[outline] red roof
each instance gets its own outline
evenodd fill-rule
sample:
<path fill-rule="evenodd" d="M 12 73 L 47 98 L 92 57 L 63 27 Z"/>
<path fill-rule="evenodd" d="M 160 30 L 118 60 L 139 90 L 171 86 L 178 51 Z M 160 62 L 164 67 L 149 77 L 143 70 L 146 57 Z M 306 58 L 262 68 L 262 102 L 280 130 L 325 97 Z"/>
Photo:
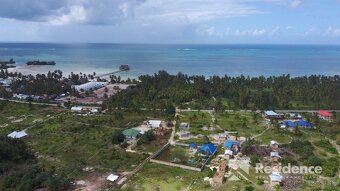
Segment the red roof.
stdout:
<path fill-rule="evenodd" d="M 318 113 L 318 115 L 325 117 L 332 117 L 332 114 L 329 112 L 324 110 L 320 110 Z"/>

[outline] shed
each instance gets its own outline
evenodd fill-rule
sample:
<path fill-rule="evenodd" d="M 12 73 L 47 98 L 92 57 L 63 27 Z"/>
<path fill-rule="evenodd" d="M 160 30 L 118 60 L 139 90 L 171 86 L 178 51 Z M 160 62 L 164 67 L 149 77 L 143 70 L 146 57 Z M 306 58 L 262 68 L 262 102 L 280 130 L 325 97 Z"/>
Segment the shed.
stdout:
<path fill-rule="evenodd" d="M 272 175 L 271 173 L 270 178 L 271 182 L 281 182 L 282 180 L 282 176 L 277 172 L 272 172 Z"/>
<path fill-rule="evenodd" d="M 19 139 L 27 136 L 28 135 L 25 130 L 24 130 L 17 132 L 18 131 L 11 132 L 13 133 L 8 134 L 8 137 L 15 138 L 15 139 Z"/>
<path fill-rule="evenodd" d="M 107 180 L 112 182 L 116 181 L 119 177 L 118 175 L 110 174 L 107 178 Z"/>
<path fill-rule="evenodd" d="M 272 145 L 278 145 L 279 143 L 275 140 L 271 140 L 270 143 Z"/>

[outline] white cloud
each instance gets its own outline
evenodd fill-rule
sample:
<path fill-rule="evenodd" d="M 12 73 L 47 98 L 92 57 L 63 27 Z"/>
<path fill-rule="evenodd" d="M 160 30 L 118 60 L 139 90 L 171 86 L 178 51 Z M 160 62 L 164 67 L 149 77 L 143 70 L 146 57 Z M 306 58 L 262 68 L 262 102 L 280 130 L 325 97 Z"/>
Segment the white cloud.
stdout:
<path fill-rule="evenodd" d="M 290 30 L 294 28 L 293 26 L 286 26 L 285 28 L 286 30 Z"/>
<path fill-rule="evenodd" d="M 265 13 L 249 4 L 249 0 L 244 1 L 230 0 L 182 0 L 178 1 L 170 0 L 149 0 L 137 7 L 135 14 L 138 19 L 155 21 L 159 21 L 173 23 L 200 23 L 209 21 L 215 19 L 221 18 L 240 17 L 247 16 L 255 14 L 260 14 Z M 254 0 L 257 1 L 267 1 L 265 0 Z"/>
<path fill-rule="evenodd" d="M 302 4 L 302 0 L 293 0 L 290 4 L 290 5 L 292 8 L 296 8 Z"/>
<path fill-rule="evenodd" d="M 326 34 L 334 37 L 340 37 L 340 28 L 338 28 L 328 27 L 326 31 Z"/>
<path fill-rule="evenodd" d="M 70 12 L 64 14 L 59 17 L 53 18 L 51 18 L 48 22 L 53 25 L 66 25 L 72 23 L 81 23 L 85 22 L 87 18 L 87 14 L 86 11 L 83 6 L 74 6 L 70 7 Z"/>

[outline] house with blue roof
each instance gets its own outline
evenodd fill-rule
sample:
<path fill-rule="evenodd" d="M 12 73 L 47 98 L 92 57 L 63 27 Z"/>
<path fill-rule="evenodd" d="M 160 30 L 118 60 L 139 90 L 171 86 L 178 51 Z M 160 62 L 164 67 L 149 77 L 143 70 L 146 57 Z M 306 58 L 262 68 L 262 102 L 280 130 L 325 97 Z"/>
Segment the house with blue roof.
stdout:
<path fill-rule="evenodd" d="M 301 119 L 302 120 L 298 120 L 297 123 L 299 127 L 310 128 L 312 127 L 312 124 L 309 122 L 305 120 Z"/>
<path fill-rule="evenodd" d="M 217 149 L 218 148 L 214 145 L 210 143 L 206 144 L 205 144 L 200 147 L 199 148 L 198 150 L 202 153 L 206 155 L 211 155 L 215 153 Z"/>
<path fill-rule="evenodd" d="M 241 143 L 237 141 L 225 141 L 224 143 L 225 153 L 229 153 L 233 152 L 231 153 L 236 154 L 240 151 L 240 147 Z"/>
<path fill-rule="evenodd" d="M 224 146 L 227 150 L 227 148 L 230 149 L 235 145 L 240 146 L 240 142 L 236 141 L 226 141 L 224 142 Z"/>

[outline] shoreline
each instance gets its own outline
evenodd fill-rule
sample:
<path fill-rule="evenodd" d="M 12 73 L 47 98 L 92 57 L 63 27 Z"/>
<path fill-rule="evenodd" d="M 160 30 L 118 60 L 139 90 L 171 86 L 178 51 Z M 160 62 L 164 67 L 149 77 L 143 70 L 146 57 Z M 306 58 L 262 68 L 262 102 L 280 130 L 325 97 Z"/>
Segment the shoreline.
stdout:
<path fill-rule="evenodd" d="M 128 75 L 129 76 L 123 75 L 118 75 L 121 73 L 127 72 L 125 71 L 115 70 L 111 72 L 101 73 L 100 73 L 97 71 L 88 72 L 88 71 L 71 72 L 62 70 L 63 69 L 57 69 L 45 71 L 38 71 L 33 69 L 44 67 L 46 66 L 18 66 L 15 68 L 8 68 L 7 71 L 11 73 L 16 73 L 14 72 L 20 73 L 23 75 L 32 75 L 36 76 L 38 74 L 43 74 L 47 75 L 48 72 L 52 72 L 56 70 L 61 70 L 63 74 L 64 78 L 72 73 L 76 74 L 80 74 L 80 73 L 88 75 L 89 74 L 93 74 L 93 72 L 97 73 L 95 77 L 99 77 L 102 79 L 110 79 L 109 76 L 112 75 L 120 76 L 121 78 L 121 79 L 125 80 L 129 78 L 131 79 L 135 79 L 139 78 L 134 76 Z"/>

